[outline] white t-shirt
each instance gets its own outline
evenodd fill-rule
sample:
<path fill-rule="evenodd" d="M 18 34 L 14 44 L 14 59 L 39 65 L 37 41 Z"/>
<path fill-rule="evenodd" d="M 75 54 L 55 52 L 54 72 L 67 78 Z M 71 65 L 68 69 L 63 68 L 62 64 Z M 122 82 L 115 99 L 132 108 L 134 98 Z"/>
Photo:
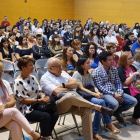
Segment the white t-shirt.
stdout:
<path fill-rule="evenodd" d="M 45 94 L 51 96 L 53 91 L 57 88 L 57 85 L 59 85 L 63 83 L 67 83 L 68 82 L 70 78 L 72 78 L 69 74 L 64 71 L 62 71 L 61 75 L 57 77 L 49 72 L 48 70 L 41 78 L 40 83 L 42 89 Z"/>
<path fill-rule="evenodd" d="M 109 37 L 108 34 L 105 38 L 105 45 L 106 47 L 108 43 L 106 42 L 108 41 L 114 43 L 118 42 L 115 36 L 113 36 Z"/>
<path fill-rule="evenodd" d="M 34 32 L 37 34 L 42 34 L 43 32 L 42 28 L 37 29 L 39 28 L 35 28 Z"/>
<path fill-rule="evenodd" d="M 8 81 L 4 80 L 2 80 L 10 96 L 11 95 L 13 94 L 13 92 Z M 4 95 L 4 93 L 1 87 L 0 88 L 0 97 L 1 99 Z M 6 101 L 3 102 L 4 104 L 8 102 Z"/>

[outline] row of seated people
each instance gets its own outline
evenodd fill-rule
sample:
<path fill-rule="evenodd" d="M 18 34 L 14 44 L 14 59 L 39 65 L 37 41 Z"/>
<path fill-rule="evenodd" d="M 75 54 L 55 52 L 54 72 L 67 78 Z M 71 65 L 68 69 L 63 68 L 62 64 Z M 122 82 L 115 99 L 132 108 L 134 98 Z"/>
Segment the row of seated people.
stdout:
<path fill-rule="evenodd" d="M 111 123 L 111 119 L 108 114 L 114 115 L 120 123 L 124 123 L 124 120 L 122 118 L 121 113 L 133 107 L 135 107 L 133 115 L 133 119 L 136 124 L 140 125 L 139 118 L 139 110 L 138 112 L 139 104 L 139 89 L 136 87 L 140 84 L 138 78 L 140 74 L 136 72 L 136 68 L 132 68 L 133 58 L 131 52 L 124 52 L 121 56 L 118 64 L 118 68 L 113 67 L 113 57 L 111 52 L 103 51 L 99 56 L 99 58 L 101 65 L 94 70 L 90 72 L 91 67 L 91 63 L 89 58 L 85 56 L 78 57 L 77 68 L 72 77 L 62 70 L 62 64 L 60 60 L 54 57 L 49 58 L 47 62 L 48 71 L 43 75 L 40 81 L 41 89 L 37 80 L 28 74 L 33 72 L 34 67 L 33 66 L 34 61 L 28 57 L 21 57 L 18 62 L 18 68 L 23 71 L 20 76 L 15 79 L 14 87 L 14 91 L 18 109 L 22 112 L 29 121 L 38 121 L 42 124 L 42 120 L 38 120 L 44 113 L 36 113 L 40 111 L 32 109 L 30 104 L 37 102 L 47 102 L 50 100 L 49 97 L 55 97 L 56 103 L 55 110 L 60 114 L 68 112 L 81 116 L 82 118 L 83 134 L 85 139 L 91 139 L 95 138 L 100 140 L 103 138 L 98 135 L 100 124 L 101 116 L 100 112 L 104 113 L 103 118 L 107 128 L 108 129 L 115 134 L 119 134 L 121 132 Z M 91 109 L 95 109 L 95 115 L 92 129 L 91 113 Z M 42 130 L 44 127 L 45 131 L 46 126 L 43 127 L 40 123 L 42 137 L 47 132 Z M 135 58 L 139 61 L 139 56 L 136 50 L 136 54 Z M 51 125 L 56 123 L 57 118 L 50 126 L 47 130 L 52 129 Z M 135 88 L 131 85 L 135 77 Z M 41 99 L 37 97 L 40 92 Z M 103 108 L 107 105 L 110 108 Z M 51 130 L 48 134 L 48 136 L 51 135 Z M 52 115 L 51 113 L 50 118 L 54 118 Z M 5 107 L 9 106 L 8 102 L 6 105 Z M 72 90 L 76 88 L 78 90 Z M 42 91 L 38 90 L 42 89 Z M 108 109 L 111 108 L 112 110 Z"/>

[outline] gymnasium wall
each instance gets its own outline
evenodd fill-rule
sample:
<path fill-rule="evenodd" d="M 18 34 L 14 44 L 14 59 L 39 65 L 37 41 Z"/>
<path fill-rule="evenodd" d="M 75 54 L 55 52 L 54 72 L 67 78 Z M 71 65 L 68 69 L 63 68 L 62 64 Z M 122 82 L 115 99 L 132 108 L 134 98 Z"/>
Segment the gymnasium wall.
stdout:
<path fill-rule="evenodd" d="M 46 18 L 46 19 L 51 20 L 52 18 L 56 20 L 59 18 L 63 19 L 63 20 L 67 18 L 68 19 L 73 19 L 74 5 L 74 0 L 27 0 L 27 3 L 25 3 L 25 0 L 0 0 L 0 24 L 3 20 L 5 15 L 6 16 L 7 16 L 12 26 L 18 21 L 20 16 L 21 16 L 26 19 L 31 16 L 32 20 L 36 17 L 41 24 L 42 20 Z"/>
<path fill-rule="evenodd" d="M 102 21 L 107 22 L 105 21 L 110 21 L 111 24 L 115 22 L 116 23 L 118 24 L 123 23 L 127 23 L 129 27 L 133 27 L 136 21 L 140 23 L 139 12 L 140 14 L 140 0 L 74 0 L 74 19 L 80 19 L 84 22 L 81 23 L 84 24 L 86 20 L 90 17 L 92 17 L 93 21 L 99 22 Z"/>

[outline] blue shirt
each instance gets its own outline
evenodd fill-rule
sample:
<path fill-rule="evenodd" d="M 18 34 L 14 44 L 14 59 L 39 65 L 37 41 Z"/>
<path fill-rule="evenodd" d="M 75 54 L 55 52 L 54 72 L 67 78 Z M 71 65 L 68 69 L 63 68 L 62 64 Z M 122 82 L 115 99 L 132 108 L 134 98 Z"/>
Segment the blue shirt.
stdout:
<path fill-rule="evenodd" d="M 134 57 L 135 51 L 135 49 L 140 48 L 140 46 L 137 41 L 132 45 L 132 52 Z"/>
<path fill-rule="evenodd" d="M 94 59 L 94 61 L 95 62 L 91 63 L 91 68 L 97 68 L 98 66 L 99 61 L 99 57 L 97 55 Z"/>

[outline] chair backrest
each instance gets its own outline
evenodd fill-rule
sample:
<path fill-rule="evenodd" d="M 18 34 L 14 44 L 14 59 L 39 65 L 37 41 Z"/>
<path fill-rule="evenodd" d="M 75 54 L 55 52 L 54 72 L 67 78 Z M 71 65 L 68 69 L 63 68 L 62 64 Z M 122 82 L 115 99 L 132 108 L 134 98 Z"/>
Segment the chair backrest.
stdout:
<path fill-rule="evenodd" d="M 35 68 L 37 72 L 38 70 L 39 69 L 45 67 L 47 67 L 47 60 L 49 59 L 38 59 L 35 63 Z"/>
<path fill-rule="evenodd" d="M 14 79 L 16 79 L 21 73 L 21 71 L 18 71 L 14 73 Z"/>
<path fill-rule="evenodd" d="M 4 66 L 3 72 L 4 71 L 14 71 L 14 66 L 9 62 L 2 62 Z"/>
<path fill-rule="evenodd" d="M 13 85 L 14 80 L 11 75 L 10 75 L 7 73 L 3 73 L 2 75 L 2 79 L 7 81 L 11 84 L 9 85 Z"/>
<path fill-rule="evenodd" d="M 40 80 L 37 73 L 34 71 L 34 72 L 30 74 L 30 75 L 35 77 L 37 80 L 38 82 Z"/>
<path fill-rule="evenodd" d="M 62 55 L 55 57 L 58 58 L 60 61 L 62 59 Z"/>
<path fill-rule="evenodd" d="M 38 73 L 38 77 L 40 81 L 41 78 L 43 74 L 44 75 L 47 71 L 47 67 L 39 69 L 37 73 Z"/>

